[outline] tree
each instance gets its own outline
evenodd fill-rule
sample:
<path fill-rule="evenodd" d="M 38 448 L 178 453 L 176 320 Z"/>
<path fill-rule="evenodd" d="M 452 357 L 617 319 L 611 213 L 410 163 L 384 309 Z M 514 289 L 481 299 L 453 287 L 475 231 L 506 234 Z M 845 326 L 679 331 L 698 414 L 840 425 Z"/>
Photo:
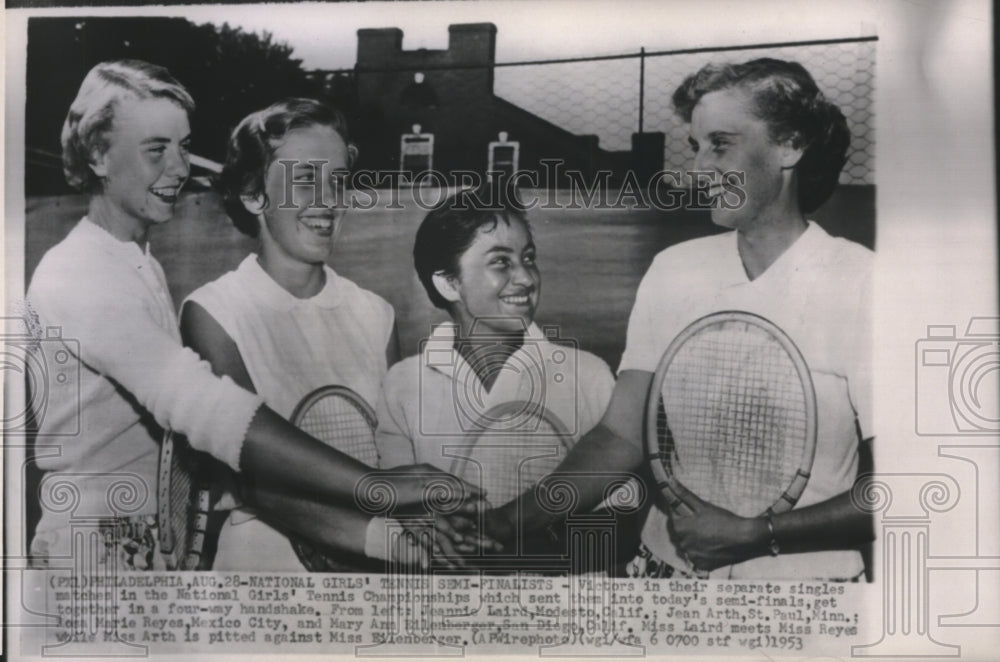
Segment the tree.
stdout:
<path fill-rule="evenodd" d="M 316 96 L 320 92 L 294 57 L 292 46 L 274 40 L 269 32 L 261 35 L 228 25 L 196 24 L 181 18 L 58 18 L 32 17 L 28 26 L 26 116 L 26 145 L 29 151 L 26 185 L 27 194 L 68 190 L 50 157 L 48 167 L 32 167 L 44 161 L 46 156 L 60 154 L 59 134 L 68 108 L 88 70 L 99 62 L 121 58 L 143 59 L 166 67 L 191 93 L 198 107 L 192 119 L 193 152 L 220 162 L 224 157 L 226 140 L 231 130 L 243 116 L 285 96 Z"/>

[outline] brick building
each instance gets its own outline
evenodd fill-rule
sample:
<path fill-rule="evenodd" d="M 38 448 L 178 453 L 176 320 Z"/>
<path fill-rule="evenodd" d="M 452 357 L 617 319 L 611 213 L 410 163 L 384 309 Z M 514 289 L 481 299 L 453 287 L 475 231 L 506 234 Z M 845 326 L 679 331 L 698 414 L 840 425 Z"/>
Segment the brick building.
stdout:
<path fill-rule="evenodd" d="M 358 168 L 400 169 L 400 137 L 412 133 L 414 125 L 434 136 L 433 168 L 447 174 L 459 169 L 486 173 L 489 142 L 496 141 L 502 131 L 519 144 L 519 169 L 538 172 L 541 185 L 565 184 L 546 180 L 543 159 L 562 159 L 566 169 L 579 170 L 588 178 L 599 168 L 613 172 L 612 180 L 620 180 L 630 167 L 637 170 L 642 180 L 662 167 L 663 133 L 633 134 L 633 151 L 610 151 L 602 149 L 596 136 L 573 134 L 494 94 L 496 28 L 492 23 L 450 25 L 447 50 L 420 49 L 407 51 L 402 49 L 403 32 L 397 28 L 363 29 L 358 31 L 357 63 L 354 72 L 313 72 L 312 76 L 321 77 L 328 96 L 350 108 L 352 131 L 361 151 Z"/>

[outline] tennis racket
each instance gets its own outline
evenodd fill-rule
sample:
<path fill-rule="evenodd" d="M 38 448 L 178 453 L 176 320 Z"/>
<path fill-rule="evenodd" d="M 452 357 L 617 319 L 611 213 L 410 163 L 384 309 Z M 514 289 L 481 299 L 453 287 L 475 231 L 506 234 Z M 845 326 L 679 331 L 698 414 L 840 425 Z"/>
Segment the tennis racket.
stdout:
<path fill-rule="evenodd" d="M 482 489 L 488 502 L 495 506 L 503 505 L 531 489 L 544 477 L 556 469 L 574 442 L 566 427 L 558 417 L 539 403 L 516 401 L 495 406 L 480 417 L 465 440 L 451 467 L 451 473 Z"/>
<path fill-rule="evenodd" d="M 211 494 L 202 477 L 205 455 L 192 449 L 185 436 L 167 430 L 164 435 L 160 451 L 158 485 L 158 526 L 160 549 L 170 570 L 197 570 L 202 557 L 211 505 Z"/>
<path fill-rule="evenodd" d="M 376 416 L 371 406 L 359 395 L 347 387 L 336 385 L 331 385 L 318 388 L 305 396 L 296 407 L 291 417 L 292 424 L 315 438 L 344 453 L 370 466 L 377 465 L 378 456 L 375 440 Z M 314 572 L 349 571 L 361 571 L 360 563 L 348 563 L 328 556 L 308 543 L 293 537 L 292 545 L 300 560 L 307 569 Z"/>
<path fill-rule="evenodd" d="M 817 420 L 816 400 L 808 366 L 794 343 L 778 326 L 759 316 L 737 310 L 711 314 L 693 322 L 670 343 L 654 374 L 646 410 L 646 434 L 652 472 L 669 506 L 678 513 L 693 514 L 691 495 L 747 518 L 791 510 L 801 495 L 810 476 L 815 448 Z"/>

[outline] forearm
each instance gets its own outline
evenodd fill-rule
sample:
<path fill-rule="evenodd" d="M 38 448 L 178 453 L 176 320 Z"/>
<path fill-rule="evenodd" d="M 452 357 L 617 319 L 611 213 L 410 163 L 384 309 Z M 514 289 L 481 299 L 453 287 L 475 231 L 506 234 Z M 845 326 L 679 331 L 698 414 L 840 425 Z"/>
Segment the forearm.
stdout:
<path fill-rule="evenodd" d="M 319 501 L 334 501 L 356 507 L 355 490 L 359 482 L 372 468 L 316 440 L 295 427 L 266 407 L 261 407 L 251 422 L 240 458 L 240 470 L 252 483 L 254 489 L 304 495 Z"/>
<path fill-rule="evenodd" d="M 300 493 L 320 501 L 353 502 L 355 484 L 367 470 L 366 466 L 328 447 L 302 432 L 272 410 L 262 405 L 249 419 L 243 430 L 244 435 L 237 463 L 233 466 L 242 472 L 244 485 L 292 494 Z M 184 305 L 181 318 L 182 339 L 207 361 L 216 375 L 232 380 L 250 392 L 255 389 L 237 345 L 216 320 L 199 303 L 190 301 Z"/>
<path fill-rule="evenodd" d="M 618 483 L 638 469 L 645 460 L 642 444 L 642 417 L 652 374 L 644 371 L 628 370 L 620 374 L 601 422 L 580 439 L 554 473 L 563 475 L 560 479 L 569 483 L 577 498 L 577 511 L 587 513 L 607 497 L 608 488 Z M 519 522 L 523 532 L 544 527 L 557 521 L 569 513 L 554 513 L 539 501 L 535 491 L 531 490 L 520 498 L 489 515 L 486 522 L 488 531 L 496 532 L 500 537 L 509 534 L 515 522 Z"/>
<path fill-rule="evenodd" d="M 277 523 L 280 527 L 324 548 L 364 555 L 367 527 L 372 517 L 346 505 L 321 503 L 312 499 L 296 497 L 258 488 L 249 490 L 251 501 L 265 520 Z"/>
<path fill-rule="evenodd" d="M 604 425 L 600 424 L 586 435 L 572 448 L 558 468 L 553 473 L 560 481 L 568 483 L 577 497 L 576 511 L 588 512 L 598 505 L 607 497 L 610 488 L 624 481 L 630 474 L 634 474 L 644 460 L 641 449 L 633 442 L 621 438 Z M 524 531 L 541 528 L 558 521 L 571 513 L 553 511 L 540 501 L 535 490 L 530 490 L 523 496 L 500 509 L 507 521 L 519 521 Z"/>
<path fill-rule="evenodd" d="M 782 553 L 794 553 L 855 548 L 874 539 L 873 519 L 870 513 L 860 510 L 853 502 L 850 492 L 846 492 L 826 501 L 772 516 L 774 535 Z M 766 538 L 765 546 L 769 550 L 770 536 L 765 519 L 763 531 Z"/>
<path fill-rule="evenodd" d="M 672 513 L 669 524 L 671 537 L 681 558 L 686 558 L 694 567 L 708 570 L 768 555 L 775 552 L 782 554 L 851 549 L 871 540 L 873 536 L 871 515 L 854 506 L 849 491 L 823 502 L 779 514 L 768 516 L 750 517 L 739 517 L 730 512 L 702 502 L 697 503 L 692 514 Z"/>

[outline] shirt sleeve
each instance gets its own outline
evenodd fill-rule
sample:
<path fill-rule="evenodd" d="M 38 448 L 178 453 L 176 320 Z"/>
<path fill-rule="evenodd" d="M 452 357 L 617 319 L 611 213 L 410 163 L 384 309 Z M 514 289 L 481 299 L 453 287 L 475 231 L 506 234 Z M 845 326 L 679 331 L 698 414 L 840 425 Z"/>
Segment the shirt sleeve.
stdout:
<path fill-rule="evenodd" d="M 407 364 L 401 363 L 394 369 L 390 370 L 384 382 L 376 408 L 378 423 L 375 440 L 379 458 L 379 467 L 384 469 L 413 464 L 416 462 L 414 444 L 405 413 L 405 391 L 398 383 L 403 369 Z"/>
<path fill-rule="evenodd" d="M 844 355 L 851 357 L 847 373 L 849 396 L 857 417 L 862 439 L 874 437 L 874 428 L 872 404 L 873 347 L 874 341 L 873 331 L 872 284 L 870 264 L 865 264 L 857 270 L 863 275 L 856 289 L 856 311 L 855 320 L 852 326 L 853 332 L 850 336 L 853 340 L 851 347 L 844 349 Z"/>
<path fill-rule="evenodd" d="M 663 335 L 654 328 L 653 317 L 657 291 L 665 285 L 660 277 L 659 260 L 656 260 L 647 272 L 640 283 L 628 324 L 625 349 L 619 367 L 619 374 L 625 370 L 640 370 L 654 372 L 663 350 L 658 347 Z"/>
<path fill-rule="evenodd" d="M 243 442 L 252 419 L 262 402 L 259 397 L 244 390 L 229 379 L 213 376 L 209 365 L 157 322 L 152 305 L 135 291 L 90 278 L 83 274 L 68 274 L 55 278 L 36 275 L 29 293 L 29 303 L 46 325 L 59 325 L 64 336 L 78 342 L 66 345 L 70 350 L 78 344 L 81 362 L 124 387 L 142 406 L 149 410 L 160 425 L 184 433 L 193 447 L 211 454 L 237 471 Z"/>
<path fill-rule="evenodd" d="M 600 422 L 606 410 L 611 398 L 615 383 L 614 375 L 606 363 L 596 356 L 581 351 L 580 356 L 581 370 L 579 379 L 583 400 L 581 427 L 579 431 L 581 435 L 586 434 Z"/>

